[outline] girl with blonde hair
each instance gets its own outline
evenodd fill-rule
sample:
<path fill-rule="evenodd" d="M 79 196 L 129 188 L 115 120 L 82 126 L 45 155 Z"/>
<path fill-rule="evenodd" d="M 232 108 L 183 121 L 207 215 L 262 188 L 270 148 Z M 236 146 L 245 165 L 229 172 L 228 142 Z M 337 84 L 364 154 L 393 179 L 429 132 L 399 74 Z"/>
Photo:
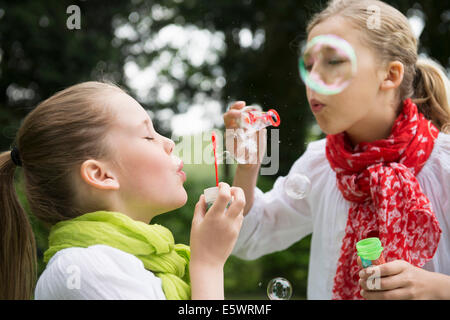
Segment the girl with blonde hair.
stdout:
<path fill-rule="evenodd" d="M 450 134 L 449 81 L 441 67 L 430 60 L 418 57 L 417 42 L 406 17 L 392 6 L 378 0 L 333 0 L 308 23 L 308 41 L 322 35 L 332 35 L 343 39 L 353 47 L 357 60 L 357 71 L 346 89 L 335 95 L 319 94 L 307 86 L 307 96 L 318 124 L 327 137 L 309 144 L 307 150 L 293 165 L 286 177 L 278 177 L 271 191 L 263 193 L 255 187 L 260 164 L 238 164 L 233 185 L 243 187 L 246 197 L 245 218 L 234 253 L 241 258 L 254 259 L 269 253 L 285 249 L 312 232 L 307 294 L 309 299 L 450 299 Z M 361 270 L 355 246 L 357 241 L 370 237 L 380 237 L 387 263 L 373 268 Z M 297 174 L 307 175 L 312 183 L 308 197 L 300 199 L 290 197 L 286 192 L 286 182 Z M 245 102 L 236 102 L 224 116 L 226 128 L 233 129 Z M 372 25 L 374 12 L 379 13 L 379 24 Z M 377 287 L 370 285 L 375 275 L 380 281 Z"/>

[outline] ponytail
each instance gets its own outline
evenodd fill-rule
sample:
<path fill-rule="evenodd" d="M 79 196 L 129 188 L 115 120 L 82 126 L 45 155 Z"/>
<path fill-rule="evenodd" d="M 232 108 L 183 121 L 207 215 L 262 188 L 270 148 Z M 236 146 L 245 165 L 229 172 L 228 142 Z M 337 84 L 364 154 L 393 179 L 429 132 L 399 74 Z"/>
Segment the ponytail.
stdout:
<path fill-rule="evenodd" d="M 439 64 L 428 58 L 419 58 L 416 64 L 416 74 L 414 80 L 414 94 L 412 99 L 420 111 L 427 119 L 431 120 L 436 127 L 441 131 L 445 133 L 450 133 L 450 87 L 449 80 L 443 69 Z"/>
<path fill-rule="evenodd" d="M 0 300 L 7 299 L 32 299 L 37 272 L 36 255 L 36 245 L 32 228 L 25 211 L 19 201 L 15 190 L 14 179 L 16 164 L 13 163 L 10 151 L 0 153 Z"/>

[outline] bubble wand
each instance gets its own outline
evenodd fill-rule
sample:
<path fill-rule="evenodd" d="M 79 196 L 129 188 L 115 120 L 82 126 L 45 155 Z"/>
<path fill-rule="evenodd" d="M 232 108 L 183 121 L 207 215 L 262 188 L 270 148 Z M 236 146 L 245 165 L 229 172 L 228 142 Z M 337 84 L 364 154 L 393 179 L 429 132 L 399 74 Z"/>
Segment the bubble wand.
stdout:
<path fill-rule="evenodd" d="M 211 137 L 214 155 L 215 165 L 216 185 L 215 187 L 208 188 L 204 190 L 205 201 L 207 205 L 208 208 L 212 205 L 217 198 L 218 197 L 219 189 L 218 169 L 217 162 L 216 150 L 217 144 L 217 138 L 215 133 L 213 130 L 212 135 L 212 137 Z"/>
<path fill-rule="evenodd" d="M 216 183 L 217 188 L 219 184 L 218 175 L 218 168 L 217 164 L 216 147 L 217 147 L 216 140 L 216 135 L 214 131 L 212 133 L 212 138 L 211 136 L 212 142 L 214 155 L 215 167 Z"/>

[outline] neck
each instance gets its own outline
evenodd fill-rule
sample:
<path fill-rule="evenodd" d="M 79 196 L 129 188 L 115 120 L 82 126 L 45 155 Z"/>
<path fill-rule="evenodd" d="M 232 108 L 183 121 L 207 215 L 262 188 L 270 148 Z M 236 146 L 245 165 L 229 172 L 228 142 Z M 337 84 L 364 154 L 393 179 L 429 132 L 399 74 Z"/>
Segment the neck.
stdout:
<path fill-rule="evenodd" d="M 388 138 L 391 133 L 392 128 L 401 108 L 400 103 L 388 103 L 386 104 L 380 104 L 368 110 L 372 110 L 366 114 L 366 116 L 349 128 L 346 132 L 353 146 L 353 147 L 362 142 L 372 142 Z M 381 106 L 387 106 L 385 107 L 379 107 Z"/>
<path fill-rule="evenodd" d="M 140 221 L 149 224 L 153 217 L 157 215 L 150 208 L 146 207 L 145 208 L 141 205 L 134 205 L 129 203 L 125 203 L 119 199 L 115 199 L 110 205 L 108 210 L 111 211 L 119 212 L 126 215 L 136 221 Z"/>

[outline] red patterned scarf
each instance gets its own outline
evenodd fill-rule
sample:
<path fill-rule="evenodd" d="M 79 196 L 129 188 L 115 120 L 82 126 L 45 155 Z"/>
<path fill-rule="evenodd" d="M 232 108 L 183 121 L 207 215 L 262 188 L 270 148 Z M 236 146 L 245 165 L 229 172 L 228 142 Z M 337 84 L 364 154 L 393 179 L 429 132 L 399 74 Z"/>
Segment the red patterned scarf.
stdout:
<path fill-rule="evenodd" d="M 343 133 L 327 136 L 326 147 L 326 155 L 331 167 L 336 173 L 337 185 L 344 198 L 351 203 L 333 287 L 332 295 L 333 299 L 361 299 L 358 274 L 359 270 L 355 245 L 359 240 L 372 236 L 378 236 L 384 248 L 383 252 L 387 262 L 402 259 L 420 268 L 433 257 L 439 242 L 441 230 L 429 200 L 422 190 L 415 176 L 419 173 L 432 152 L 434 141 L 439 133 L 438 129 L 419 112 L 416 105 L 408 98 L 404 103 L 402 112 L 397 118 L 388 138 L 369 143 L 363 142 L 353 148 L 347 135 Z"/>

